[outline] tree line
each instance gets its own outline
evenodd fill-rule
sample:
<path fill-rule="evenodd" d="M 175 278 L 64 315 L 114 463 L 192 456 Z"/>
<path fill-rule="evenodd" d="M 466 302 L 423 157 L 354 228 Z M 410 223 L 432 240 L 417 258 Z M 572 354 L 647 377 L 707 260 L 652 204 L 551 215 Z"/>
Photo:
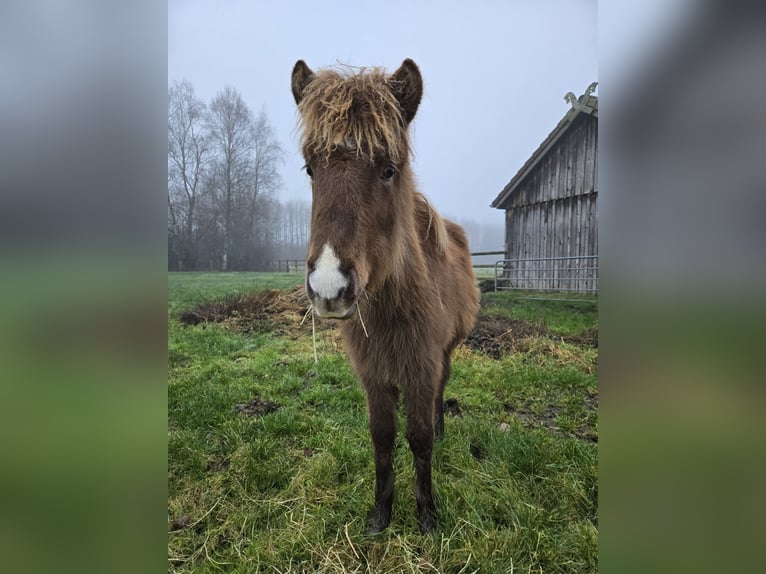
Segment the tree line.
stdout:
<path fill-rule="evenodd" d="M 279 167 L 283 160 L 283 151 L 265 112 L 254 114 L 236 89 L 226 86 L 207 103 L 197 97 L 190 81 L 183 80 L 172 84 L 168 93 L 168 270 L 265 270 L 271 260 L 279 258 L 304 258 L 308 238 L 311 205 L 301 201 L 279 202 L 278 192 L 282 184 Z"/>

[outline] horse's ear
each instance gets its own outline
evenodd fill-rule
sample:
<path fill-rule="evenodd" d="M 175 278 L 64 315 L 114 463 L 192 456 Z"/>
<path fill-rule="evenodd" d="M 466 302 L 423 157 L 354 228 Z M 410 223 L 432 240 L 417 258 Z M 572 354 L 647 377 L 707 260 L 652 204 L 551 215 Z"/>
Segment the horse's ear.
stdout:
<path fill-rule="evenodd" d="M 422 77 L 418 67 L 413 60 L 408 58 L 404 60 L 400 67 L 391 75 L 391 87 L 402 109 L 404 119 L 406 124 L 409 124 L 415 116 L 417 110 L 422 97 L 423 87 Z"/>
<path fill-rule="evenodd" d="M 306 87 L 314 78 L 314 73 L 303 60 L 298 60 L 295 65 L 292 72 L 291 84 L 292 92 L 297 105 L 299 104 L 303 97 L 303 93 Z"/>

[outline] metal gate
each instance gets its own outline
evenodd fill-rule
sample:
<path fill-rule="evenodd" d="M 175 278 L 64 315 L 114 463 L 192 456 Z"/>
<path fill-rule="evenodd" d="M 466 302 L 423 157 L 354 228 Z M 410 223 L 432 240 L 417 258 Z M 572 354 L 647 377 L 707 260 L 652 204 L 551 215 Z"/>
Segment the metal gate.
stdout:
<path fill-rule="evenodd" d="M 497 261 L 494 266 L 495 291 L 506 290 L 539 291 L 544 292 L 568 292 L 598 294 L 598 256 L 574 256 L 568 257 L 519 259 L 505 259 Z"/>

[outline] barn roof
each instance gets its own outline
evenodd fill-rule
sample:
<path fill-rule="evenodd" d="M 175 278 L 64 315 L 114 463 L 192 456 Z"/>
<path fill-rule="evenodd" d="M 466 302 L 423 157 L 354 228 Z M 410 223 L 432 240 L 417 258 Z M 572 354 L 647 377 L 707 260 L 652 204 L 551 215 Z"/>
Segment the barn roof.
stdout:
<path fill-rule="evenodd" d="M 581 114 L 588 114 L 598 119 L 598 97 L 591 94 L 596 90 L 597 82 L 593 82 L 580 97 L 576 98 L 572 92 L 568 92 L 564 97 L 565 102 L 571 103 L 571 107 L 555 127 L 499 194 L 491 204 L 493 208 L 504 209 L 508 200 L 519 185 L 560 138 L 566 133 L 577 117 Z"/>

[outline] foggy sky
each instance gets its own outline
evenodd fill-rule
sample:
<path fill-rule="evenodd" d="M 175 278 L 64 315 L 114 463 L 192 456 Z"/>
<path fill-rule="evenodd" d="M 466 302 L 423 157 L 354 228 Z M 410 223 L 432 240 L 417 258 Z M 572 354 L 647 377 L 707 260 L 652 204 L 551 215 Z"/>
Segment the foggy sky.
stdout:
<path fill-rule="evenodd" d="M 424 77 L 424 96 L 411 129 L 415 153 L 413 167 L 419 188 L 445 215 L 501 224 L 503 213 L 488 206 L 569 108 L 562 98 L 569 90 L 579 96 L 591 82 L 597 81 L 597 10 L 595 1 L 506 2 L 392 1 L 383 3 L 307 1 L 269 2 L 170 0 L 168 7 L 168 84 L 184 78 L 192 82 L 199 97 L 207 101 L 227 84 L 237 88 L 253 111 L 266 110 L 285 153 L 281 199 L 311 199 L 310 189 L 299 150 L 295 106 L 290 90 L 290 74 L 295 61 L 302 58 L 314 69 L 341 63 L 356 66 L 382 66 L 392 73 L 407 56 L 417 63 Z"/>

